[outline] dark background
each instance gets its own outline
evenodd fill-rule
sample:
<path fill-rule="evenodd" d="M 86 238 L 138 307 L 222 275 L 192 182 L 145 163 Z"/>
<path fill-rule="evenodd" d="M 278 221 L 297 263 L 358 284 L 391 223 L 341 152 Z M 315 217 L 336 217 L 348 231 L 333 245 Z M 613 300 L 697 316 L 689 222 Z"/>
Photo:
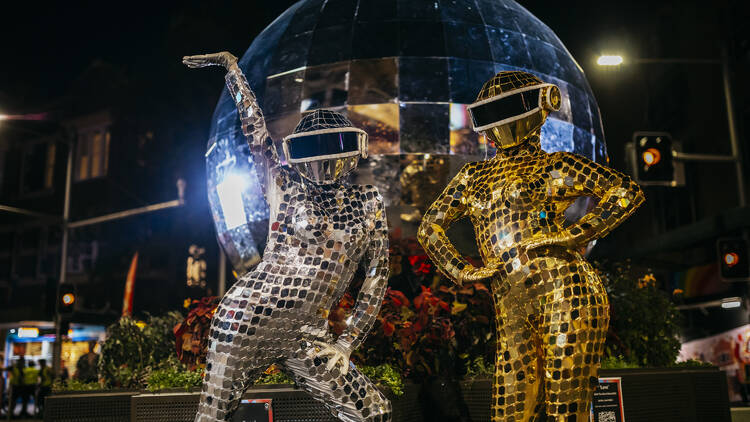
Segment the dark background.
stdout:
<path fill-rule="evenodd" d="M 92 230 L 88 235 L 122 238 L 121 256 L 109 265 L 118 268 L 118 283 L 99 283 L 102 297 L 120 295 L 133 245 L 154 238 L 153 231 L 165 226 L 163 240 L 150 245 L 153 250 L 176 249 L 187 257 L 187 246 L 196 239 L 211 239 L 215 236 L 206 199 L 203 155 L 214 106 L 223 87 L 222 71 L 190 71 L 179 62 L 183 55 L 228 50 L 241 57 L 256 35 L 293 2 L 286 0 L 267 1 L 163 2 L 132 2 L 122 5 L 100 2 L 15 2 L 3 5 L 0 32 L 0 114 L 46 113 L 47 122 L 0 121 L 0 142 L 45 135 L 56 121 L 66 116 L 89 113 L 116 104 L 122 115 L 139 115 L 138 131 L 156 133 L 152 140 L 143 140 L 132 154 L 112 158 L 125 164 L 138 163 L 126 178 L 110 177 L 94 190 L 73 190 L 73 220 L 174 198 L 174 182 L 179 176 L 188 180 L 188 214 L 168 213 L 148 219 L 146 233 L 131 229 L 147 220 L 143 219 L 117 229 L 114 224 Z M 748 77 L 750 73 L 750 37 L 745 26 L 749 16 L 746 2 L 725 0 L 712 2 L 682 1 L 531 1 L 519 2 L 555 31 L 585 71 L 600 107 L 612 167 L 626 171 L 622 150 L 635 130 L 669 131 L 686 152 L 730 154 L 727 121 L 720 66 L 701 64 L 632 64 L 632 58 L 681 58 L 720 59 L 724 48 L 731 66 L 735 109 L 745 158 L 750 111 Z M 625 256 L 647 239 L 738 206 L 734 170 L 731 164 L 687 164 L 687 186 L 679 188 L 646 187 L 647 204 L 596 248 L 602 255 Z M 637 264 L 663 271 L 676 271 L 715 260 L 711 240 L 694 247 L 638 258 Z M 162 277 L 178 280 L 158 288 L 136 288 L 136 305 L 149 310 L 177 305 L 173 288 L 185 284 L 183 258 L 165 257 L 174 261 L 172 273 Z M 615 70 L 596 67 L 595 58 L 603 52 L 625 55 L 626 64 Z M 209 261 L 209 283 L 216 283 L 216 242 L 204 245 Z M 40 205 L 46 213 L 60 214 L 60 200 Z M 18 218 L 0 213 L 0 226 L 14 224 Z M 148 269 L 148 257 L 141 264 Z"/>

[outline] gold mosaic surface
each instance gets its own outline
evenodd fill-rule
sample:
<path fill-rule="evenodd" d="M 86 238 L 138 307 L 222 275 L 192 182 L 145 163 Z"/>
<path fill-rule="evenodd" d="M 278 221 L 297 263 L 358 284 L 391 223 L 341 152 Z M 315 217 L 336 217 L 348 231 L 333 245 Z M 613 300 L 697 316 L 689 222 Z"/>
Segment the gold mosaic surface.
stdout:
<path fill-rule="evenodd" d="M 543 83 L 539 78 L 529 73 L 518 71 L 507 71 L 498 73 L 484 84 L 477 97 L 477 101 L 483 100 L 527 86 L 538 85 Z"/>
<path fill-rule="evenodd" d="M 456 282 L 487 279 L 491 285 L 496 310 L 497 350 L 493 391 L 492 420 L 510 422 L 547 420 L 587 422 L 589 405 L 595 385 L 608 324 L 609 307 L 606 293 L 597 275 L 577 250 L 590 241 L 605 235 L 628 217 L 644 201 L 641 189 L 626 176 L 571 153 L 545 153 L 540 149 L 538 131 L 520 146 L 502 150 L 491 160 L 466 164 L 424 215 L 418 234 L 419 241 L 442 272 Z M 476 268 L 467 262 L 446 237 L 445 231 L 453 222 L 467 216 L 473 224 L 484 267 Z M 582 196 L 595 197 L 599 202 L 587 215 L 568 227 L 564 226 L 564 210 L 577 198 Z"/>

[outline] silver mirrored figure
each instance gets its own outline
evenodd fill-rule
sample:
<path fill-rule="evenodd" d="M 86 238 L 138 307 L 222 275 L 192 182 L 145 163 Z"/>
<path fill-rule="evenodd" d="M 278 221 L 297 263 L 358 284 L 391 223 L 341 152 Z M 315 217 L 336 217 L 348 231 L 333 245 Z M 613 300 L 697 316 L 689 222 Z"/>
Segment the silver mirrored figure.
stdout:
<path fill-rule="evenodd" d="M 390 421 L 391 403 L 349 360 L 350 353 L 360 345 L 376 319 L 387 284 L 388 268 L 388 244 L 386 216 L 382 198 L 375 187 L 349 184 L 341 178 L 355 168 L 359 157 L 366 154 L 368 137 L 341 114 L 328 110 L 319 110 L 305 116 L 292 134 L 284 139 L 283 145 L 289 166 L 282 165 L 265 125 L 261 110 L 234 56 L 223 53 L 184 57 L 182 62 L 193 68 L 220 65 L 227 68 L 226 83 L 237 106 L 243 131 L 248 140 L 263 191 L 270 208 L 270 227 L 267 245 L 261 262 L 237 281 L 223 298 L 212 320 L 205 376 L 196 422 L 229 420 L 246 389 L 272 364 L 276 364 L 312 396 L 321 401 L 342 421 Z M 327 316 L 330 308 L 341 299 L 361 262 L 366 266 L 365 278 L 345 331 L 337 338 L 329 333 Z"/>

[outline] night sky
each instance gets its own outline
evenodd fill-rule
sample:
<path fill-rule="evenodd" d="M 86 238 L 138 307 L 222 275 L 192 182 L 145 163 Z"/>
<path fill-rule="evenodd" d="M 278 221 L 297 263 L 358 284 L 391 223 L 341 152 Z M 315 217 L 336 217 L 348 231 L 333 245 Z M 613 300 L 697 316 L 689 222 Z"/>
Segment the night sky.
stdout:
<path fill-rule="evenodd" d="M 156 118 L 164 118 L 191 134 L 184 140 L 199 149 L 205 145 L 212 112 L 223 83 L 220 72 L 190 72 L 179 61 L 183 55 L 228 50 L 240 57 L 256 35 L 293 2 L 286 0 L 265 1 L 185 2 L 129 3 L 117 6 L 107 2 L 59 2 L 41 5 L 31 2 L 14 2 L 10 9 L 4 4 L 2 34 L 3 69 L 0 73 L 0 113 L 12 114 L 50 112 L 52 117 L 61 112 L 61 99 L 84 90 L 97 90 L 96 81 L 88 80 L 85 71 L 93 65 L 113 66 L 125 81 L 135 101 L 153 108 Z M 520 2 L 555 31 L 585 71 L 600 106 L 612 165 L 624 171 L 622 148 L 636 130 L 667 130 L 683 143 L 685 152 L 729 153 L 720 68 L 703 65 L 632 65 L 616 71 L 604 71 L 593 64 L 598 53 L 616 52 L 632 57 L 719 58 L 722 44 L 728 47 L 735 74 L 735 98 L 741 134 L 750 118 L 747 82 L 739 76 L 749 74 L 750 39 L 743 28 L 748 14 L 741 1 L 724 0 L 716 2 L 677 1 L 565 2 L 532 0 Z M 660 209 L 645 207 L 629 224 L 659 231 L 669 228 L 670 221 L 685 222 L 711 215 L 724 208 L 736 206 L 736 192 L 730 185 L 734 174 L 730 166 L 706 165 L 688 168 L 690 189 L 651 191 Z M 642 235 L 643 230 L 620 230 L 622 236 Z M 14 123 L 4 122 L 0 135 L 14 130 Z"/>

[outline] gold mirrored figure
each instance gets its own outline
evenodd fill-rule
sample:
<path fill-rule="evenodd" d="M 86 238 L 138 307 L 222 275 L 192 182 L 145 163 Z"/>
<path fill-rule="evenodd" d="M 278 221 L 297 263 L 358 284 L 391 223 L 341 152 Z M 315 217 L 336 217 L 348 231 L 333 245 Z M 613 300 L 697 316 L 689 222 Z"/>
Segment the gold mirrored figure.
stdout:
<path fill-rule="evenodd" d="M 501 72 L 486 83 L 470 108 L 475 128 L 497 144 L 498 154 L 490 160 L 466 164 L 426 212 L 417 236 L 427 253 L 444 274 L 457 283 L 487 280 L 491 286 L 496 314 L 497 343 L 492 408 L 492 421 L 587 421 L 608 325 L 609 305 L 605 290 L 595 271 L 579 252 L 588 242 L 604 236 L 626 219 L 644 200 L 641 189 L 626 176 L 575 154 L 565 152 L 547 153 L 540 149 L 540 129 L 549 112 L 559 109 L 560 95 L 558 88 L 524 72 Z M 473 225 L 483 266 L 478 268 L 467 262 L 451 243 L 445 232 L 453 222 L 468 216 Z M 575 223 L 565 224 L 564 210 L 581 196 L 594 198 L 596 205 Z"/>

